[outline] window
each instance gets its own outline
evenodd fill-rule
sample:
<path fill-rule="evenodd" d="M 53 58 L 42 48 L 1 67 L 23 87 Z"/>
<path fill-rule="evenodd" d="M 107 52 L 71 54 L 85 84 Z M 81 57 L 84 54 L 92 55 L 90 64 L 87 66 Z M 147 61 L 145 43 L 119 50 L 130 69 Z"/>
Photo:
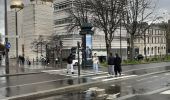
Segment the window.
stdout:
<path fill-rule="evenodd" d="M 56 25 L 64 24 L 69 23 L 71 23 L 72 19 L 70 18 L 62 18 L 64 19 L 55 20 L 54 23 Z"/>
<path fill-rule="evenodd" d="M 148 50 L 147 51 L 149 56 L 149 50 L 150 50 L 148 46 Z"/>
<path fill-rule="evenodd" d="M 153 53 L 153 48 L 152 46 L 151 53 L 152 55 Z"/>
<path fill-rule="evenodd" d="M 54 10 L 60 10 L 68 8 L 72 6 L 72 2 L 68 1 L 66 2 L 64 2 L 60 4 L 56 4 L 56 6 L 54 3 Z"/>
<path fill-rule="evenodd" d="M 144 53 L 146 56 L 146 48 L 144 46 Z"/>

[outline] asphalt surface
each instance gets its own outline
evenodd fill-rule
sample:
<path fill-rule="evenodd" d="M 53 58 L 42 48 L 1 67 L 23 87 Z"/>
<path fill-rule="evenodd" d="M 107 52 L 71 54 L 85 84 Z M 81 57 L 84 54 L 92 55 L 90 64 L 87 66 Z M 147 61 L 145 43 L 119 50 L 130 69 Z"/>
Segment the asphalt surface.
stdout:
<path fill-rule="evenodd" d="M 0 98 L 3 99 L 3 98 L 15 96 L 24 94 L 33 93 L 40 91 L 53 89 L 55 88 L 66 87 L 72 85 L 80 84 L 85 83 L 98 81 L 105 80 L 104 84 L 99 85 L 100 88 L 105 88 L 103 89 L 108 90 L 107 88 L 110 88 L 110 85 L 114 84 L 114 87 L 111 88 L 113 89 L 108 91 L 111 91 L 105 93 L 112 94 L 119 94 L 115 96 L 122 97 L 128 95 L 141 93 L 148 91 L 156 90 L 157 88 L 155 87 L 162 88 L 160 82 L 164 82 L 162 84 L 167 84 L 165 83 L 170 81 L 166 77 L 169 77 L 169 75 L 164 75 L 160 74 L 157 76 L 148 76 L 148 79 L 139 78 L 138 80 L 134 80 L 127 79 L 132 77 L 134 77 L 129 75 L 134 75 L 139 76 L 145 74 L 162 71 L 170 70 L 170 67 L 167 66 L 170 65 L 170 63 L 166 62 L 163 63 L 145 64 L 140 65 L 136 65 L 122 66 L 125 75 L 121 77 L 127 76 L 131 76 L 129 77 L 125 77 L 126 81 L 122 81 L 121 78 L 113 79 L 115 77 L 108 77 L 107 74 L 107 69 L 108 68 L 102 69 L 100 69 L 104 71 L 97 75 L 94 75 L 91 69 L 87 69 L 82 73 L 81 73 L 83 77 L 82 76 L 79 80 L 76 72 L 74 75 L 68 74 L 66 74 L 66 72 L 62 70 L 58 71 L 54 70 L 55 71 L 51 70 L 48 71 L 45 69 L 37 67 L 25 67 L 24 70 L 29 70 L 34 71 L 38 69 L 40 71 L 44 70 L 47 71 L 43 73 L 33 74 L 21 75 L 4 77 L 0 77 Z M 44 98 L 41 100 L 69 100 L 66 98 L 75 98 L 80 97 L 77 99 L 72 99 L 75 100 L 91 100 L 89 95 L 85 96 L 87 93 L 83 92 L 87 90 L 82 90 L 84 91 L 71 91 L 71 93 L 66 93 L 65 95 L 53 96 L 48 98 Z M 107 84 L 107 79 L 111 79 L 110 81 L 119 80 L 121 81 L 121 82 L 116 83 L 114 82 L 110 84 Z M 150 86 L 152 90 L 148 90 Z M 102 78 L 95 78 L 97 77 L 104 77 Z M 149 81 L 153 80 L 153 83 Z M 145 87 L 143 88 L 138 88 L 140 87 Z M 161 78 L 161 77 L 165 77 L 165 78 Z M 148 85 L 150 84 L 151 86 Z M 134 87 L 136 88 L 131 88 Z M 61 97 L 63 98 L 58 98 Z"/>
<path fill-rule="evenodd" d="M 152 92 L 159 89 L 167 87 L 170 85 L 170 74 L 168 71 L 167 73 L 163 73 L 154 75 L 149 75 L 146 77 L 142 77 L 134 79 L 130 79 L 122 81 L 110 83 L 109 84 L 105 83 L 97 86 L 99 89 L 103 89 L 105 90 L 106 98 L 110 95 L 115 96 L 111 99 L 113 100 L 113 99 L 115 100 L 119 98 L 123 98 L 125 99 L 119 99 L 122 100 L 169 100 L 169 98 L 170 96 L 166 95 L 158 94 L 160 95 L 155 94 L 151 95 L 147 95 L 135 96 L 136 95 L 142 94 L 146 94 L 150 92 Z M 88 90 L 85 90 L 81 91 L 71 91 L 67 93 L 62 94 L 64 95 L 60 95 L 44 98 L 38 100 L 71 100 L 69 99 L 76 100 L 106 100 L 104 99 L 98 98 L 96 95 L 91 92 L 88 91 Z M 134 95 L 133 97 L 129 98 L 125 98 L 124 97 L 129 96 L 133 95 Z M 95 84 L 94 87 L 96 86 Z M 93 88 L 92 86 L 91 88 Z"/>

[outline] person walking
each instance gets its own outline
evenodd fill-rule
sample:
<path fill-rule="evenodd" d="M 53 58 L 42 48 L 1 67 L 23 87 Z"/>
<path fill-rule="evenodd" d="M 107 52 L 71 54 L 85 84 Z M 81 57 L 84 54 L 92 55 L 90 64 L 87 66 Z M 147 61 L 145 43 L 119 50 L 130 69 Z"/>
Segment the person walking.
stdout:
<path fill-rule="evenodd" d="M 114 59 L 115 59 L 112 54 L 111 52 L 108 58 L 108 74 L 110 75 L 114 75 L 113 69 L 114 67 Z"/>
<path fill-rule="evenodd" d="M 74 74 L 73 61 L 73 56 L 74 55 L 70 54 L 67 59 L 67 73 L 68 73 L 70 69 L 71 71 L 71 73 Z"/>
<path fill-rule="evenodd" d="M 95 73 L 96 75 L 98 73 L 98 69 L 99 61 L 96 53 L 95 52 L 92 60 L 93 60 L 93 70 Z"/>
<path fill-rule="evenodd" d="M 121 61 L 122 63 L 121 59 L 117 53 L 114 55 L 116 56 L 114 60 L 115 63 L 114 64 L 115 66 L 114 67 L 115 77 L 117 77 L 118 72 L 120 77 L 121 75 L 122 70 L 121 65 Z"/>

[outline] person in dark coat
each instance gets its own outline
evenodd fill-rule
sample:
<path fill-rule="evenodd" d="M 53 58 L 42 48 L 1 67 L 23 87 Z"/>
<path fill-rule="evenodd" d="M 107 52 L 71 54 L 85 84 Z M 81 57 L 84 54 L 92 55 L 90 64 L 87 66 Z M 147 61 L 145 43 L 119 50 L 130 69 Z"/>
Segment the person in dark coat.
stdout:
<path fill-rule="evenodd" d="M 113 69 L 114 67 L 114 59 L 115 59 L 112 54 L 111 52 L 108 58 L 108 74 L 110 75 L 114 75 Z"/>
<path fill-rule="evenodd" d="M 114 66 L 115 64 L 114 69 L 115 75 L 117 78 L 117 73 L 118 75 L 118 72 L 121 77 L 122 68 L 121 67 L 121 63 L 122 61 L 118 54 L 116 52 L 115 56 L 116 56 L 114 60 Z"/>

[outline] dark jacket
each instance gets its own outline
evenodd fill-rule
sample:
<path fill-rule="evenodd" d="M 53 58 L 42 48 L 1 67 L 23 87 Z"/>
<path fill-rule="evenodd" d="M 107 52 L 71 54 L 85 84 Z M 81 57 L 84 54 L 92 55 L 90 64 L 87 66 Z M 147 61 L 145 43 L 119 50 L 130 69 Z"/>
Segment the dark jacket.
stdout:
<path fill-rule="evenodd" d="M 116 59 L 112 56 L 111 55 L 108 59 L 108 65 L 114 65 L 114 59 Z"/>
<path fill-rule="evenodd" d="M 115 63 L 114 62 L 115 66 L 119 66 L 117 67 L 121 66 L 121 62 L 122 62 L 120 57 L 115 57 L 114 61 Z"/>
<path fill-rule="evenodd" d="M 74 63 L 73 62 L 73 58 L 71 54 L 67 59 L 67 63 L 70 64 Z"/>

